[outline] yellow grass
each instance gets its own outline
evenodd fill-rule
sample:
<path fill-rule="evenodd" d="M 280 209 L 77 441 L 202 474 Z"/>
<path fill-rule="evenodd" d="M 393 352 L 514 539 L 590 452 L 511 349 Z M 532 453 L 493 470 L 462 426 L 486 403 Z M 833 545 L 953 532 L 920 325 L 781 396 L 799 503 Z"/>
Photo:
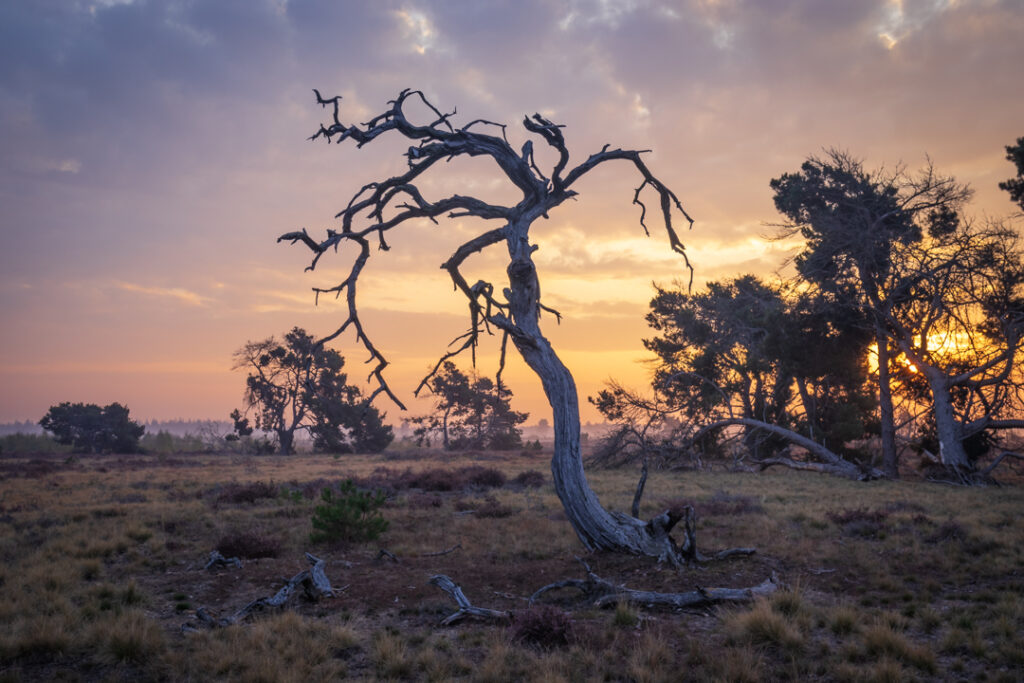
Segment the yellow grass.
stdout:
<path fill-rule="evenodd" d="M 353 679 L 440 680 L 776 680 L 782 678 L 889 680 L 934 676 L 948 670 L 965 679 L 1024 667 L 1024 578 L 1024 490 L 1018 485 L 984 489 L 954 488 L 916 481 L 858 483 L 791 471 L 741 475 L 724 471 L 652 473 L 640 512 L 647 518 L 677 500 L 698 505 L 698 539 L 705 550 L 756 545 L 759 554 L 677 573 L 646 559 L 591 554 L 586 559 L 600 576 L 632 588 L 681 591 L 701 587 L 755 585 L 775 571 L 788 588 L 764 600 L 740 607 L 677 612 L 624 604 L 598 611 L 569 588 L 544 597 L 574 615 L 570 644 L 553 647 L 517 641 L 505 625 L 470 622 L 443 629 L 437 623 L 456 609 L 448 597 L 426 582 L 432 573 L 449 573 L 475 605 L 515 611 L 526 608 L 525 598 L 547 582 L 584 576 L 574 557 L 584 553 L 562 512 L 543 456 L 458 456 L 411 450 L 396 455 L 267 457 L 210 456 L 54 457 L 49 475 L 21 476 L 16 457 L 4 457 L 0 517 L 0 680 L 76 679 L 294 681 Z M 545 486 L 431 492 L 397 491 L 382 510 L 391 527 L 378 542 L 352 546 L 313 546 L 308 542 L 314 498 L 281 495 L 239 503 L 218 500 L 225 487 L 263 482 L 283 491 L 315 490 L 311 482 L 369 478 L 382 466 L 397 471 L 469 466 L 495 467 L 510 478 L 530 469 L 545 473 Z M 181 633 L 200 607 L 225 616 L 256 597 L 272 595 L 286 578 L 304 568 L 306 550 L 325 558 L 330 579 L 343 593 L 315 604 L 296 599 L 286 608 L 228 628 Z M 246 560 L 241 570 L 202 571 L 207 556 L 224 535 L 252 530 L 278 541 L 278 557 Z M 592 484 L 607 507 L 628 511 L 638 472 L 625 470 L 590 472 Z M 885 511 L 872 535 L 828 520 L 828 512 Z M 721 500 L 743 502 L 736 513 L 715 513 Z M 398 564 L 379 557 L 381 547 L 399 558 Z M 500 515 L 476 514 L 488 505 Z"/>

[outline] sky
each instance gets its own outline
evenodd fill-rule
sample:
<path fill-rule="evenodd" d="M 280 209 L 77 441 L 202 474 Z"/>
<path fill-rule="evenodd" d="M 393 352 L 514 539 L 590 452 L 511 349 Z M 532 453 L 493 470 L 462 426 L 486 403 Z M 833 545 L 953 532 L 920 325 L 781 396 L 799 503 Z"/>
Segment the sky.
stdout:
<path fill-rule="evenodd" d="M 1014 174 L 1003 149 L 1024 134 L 1024 0 L 672 0 L 374 0 L 7 0 L 0 4 L 0 421 L 37 420 L 56 402 L 123 403 L 140 419 L 220 418 L 242 404 L 244 375 L 232 369 L 232 353 L 245 343 L 301 326 L 315 336 L 329 335 L 345 318 L 340 302 L 313 299 L 312 288 L 336 285 L 352 258 L 347 252 L 326 256 L 312 273 L 305 248 L 275 243 L 278 235 L 304 227 L 320 238 L 360 186 L 404 170 L 403 141 L 383 139 L 362 148 L 307 140 L 330 115 L 316 105 L 312 89 L 341 96 L 341 119 L 365 122 L 406 87 L 420 89 L 443 111 L 457 110 L 456 124 L 479 118 L 506 123 L 514 147 L 530 137 L 518 122 L 535 111 L 562 125 L 574 165 L 605 145 L 644 150 L 649 168 L 677 194 L 696 224 L 681 236 L 695 270 L 695 285 L 745 274 L 783 275 L 796 244 L 770 240 L 775 214 L 768 182 L 826 148 L 841 147 L 873 167 L 934 165 L 976 189 L 972 210 L 980 218 L 1012 215 L 1014 206 L 996 184 Z M 666 285 L 688 274 L 661 231 L 645 237 L 631 196 L 639 181 L 629 165 L 607 164 L 578 183 L 579 195 L 531 230 L 545 303 L 564 314 L 560 324 L 545 318 L 544 329 L 577 380 L 584 420 L 600 419 L 587 400 L 611 377 L 637 389 L 648 383 L 650 358 L 641 344 L 653 282 Z M 430 409 L 411 390 L 468 322 L 465 304 L 439 267 L 452 249 L 488 224 L 461 218 L 391 232 L 391 251 L 373 254 L 358 293 L 366 331 L 391 362 L 386 377 L 414 415 Z M 474 158 L 433 169 L 421 188 L 431 197 L 471 193 L 491 201 L 514 201 L 514 194 L 488 161 Z M 505 373 L 517 409 L 551 420 L 538 380 L 514 357 Z M 467 279 L 503 282 L 505 264 L 497 251 L 467 262 Z M 357 384 L 366 378 L 365 352 L 350 333 L 336 341 Z M 493 375 L 498 342 L 486 340 L 477 370 Z M 382 396 L 377 398 L 393 423 L 405 416 Z"/>

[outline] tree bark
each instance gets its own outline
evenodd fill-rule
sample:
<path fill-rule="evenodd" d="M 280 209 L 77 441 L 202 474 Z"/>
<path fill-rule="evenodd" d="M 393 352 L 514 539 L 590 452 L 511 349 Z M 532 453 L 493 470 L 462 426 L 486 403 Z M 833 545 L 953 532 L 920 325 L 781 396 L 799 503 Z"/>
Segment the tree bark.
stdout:
<path fill-rule="evenodd" d="M 554 451 L 551 464 L 554 487 L 563 505 L 567 518 L 583 545 L 590 550 L 603 550 L 651 556 L 678 566 L 684 564 L 679 549 L 669 533 L 676 520 L 669 525 L 651 525 L 627 514 L 610 512 L 603 507 L 588 482 L 583 469 L 580 445 L 580 425 L 578 395 L 571 373 L 558 357 L 539 329 L 539 286 L 525 233 L 528 223 L 523 228 L 524 240 L 510 240 L 509 250 L 512 260 L 507 270 L 510 286 L 506 292 L 514 325 L 507 326 L 514 344 L 526 363 L 541 380 L 545 394 L 552 409 L 554 432 Z"/>
<path fill-rule="evenodd" d="M 889 343 L 888 336 L 880 323 L 876 323 L 876 344 L 878 351 L 879 392 L 880 436 L 881 440 L 883 468 L 887 476 L 893 479 L 899 479 L 898 452 L 896 448 L 894 413 L 889 365 Z"/>
<path fill-rule="evenodd" d="M 586 563 L 580 560 L 587 574 L 587 579 L 567 579 L 548 584 L 537 591 L 530 597 L 530 605 L 534 604 L 540 596 L 549 591 L 564 588 L 577 588 L 597 607 L 607 607 L 623 601 L 652 606 L 665 606 L 675 608 L 691 608 L 727 602 L 748 602 L 759 596 L 769 595 L 779 589 L 779 581 L 774 575 L 757 586 L 746 588 L 710 588 L 706 589 L 699 587 L 695 590 L 681 593 L 665 593 L 636 590 L 613 584 L 595 574 Z"/>
<path fill-rule="evenodd" d="M 283 430 L 278 430 L 277 432 L 279 443 L 279 455 L 289 455 L 293 453 L 294 443 L 294 429 L 287 429 Z"/>
<path fill-rule="evenodd" d="M 924 371 L 932 392 L 934 415 L 939 443 L 939 456 L 944 466 L 962 473 L 969 472 L 973 469 L 963 446 L 960 425 L 955 415 L 949 386 L 945 374 L 939 371 L 925 367 Z"/>

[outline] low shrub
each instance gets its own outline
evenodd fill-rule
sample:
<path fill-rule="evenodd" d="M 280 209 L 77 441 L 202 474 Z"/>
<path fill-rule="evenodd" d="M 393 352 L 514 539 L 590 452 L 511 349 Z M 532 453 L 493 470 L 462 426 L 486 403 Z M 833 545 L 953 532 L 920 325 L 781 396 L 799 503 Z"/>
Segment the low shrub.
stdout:
<path fill-rule="evenodd" d="M 572 638 L 574 623 L 569 614 L 552 606 L 545 605 L 524 610 L 515 613 L 510 627 L 512 641 L 535 645 L 545 648 L 567 646 Z"/>
<path fill-rule="evenodd" d="M 269 558 L 278 557 L 281 551 L 281 540 L 256 528 L 244 531 L 231 531 L 222 536 L 215 548 L 226 557 L 239 557 L 248 559 Z"/>
<path fill-rule="evenodd" d="M 519 509 L 514 507 L 503 505 L 499 501 L 492 497 L 487 497 L 481 504 L 477 506 L 475 513 L 478 518 L 505 518 L 518 513 Z"/>
<path fill-rule="evenodd" d="M 765 511 L 759 501 L 752 496 L 736 495 L 721 490 L 715 492 L 709 500 L 694 503 L 695 511 L 701 516 L 720 516 L 746 514 L 760 514 Z"/>
<path fill-rule="evenodd" d="M 256 481 L 244 484 L 233 482 L 219 486 L 215 490 L 215 502 L 235 504 L 252 503 L 262 499 L 272 499 L 279 496 L 279 486 L 271 482 Z"/>
<path fill-rule="evenodd" d="M 340 485 L 337 495 L 329 488 L 324 488 L 321 495 L 323 503 L 315 508 L 312 518 L 313 531 L 309 537 L 313 543 L 358 542 L 376 539 L 387 530 L 389 523 L 379 512 L 379 508 L 384 504 L 386 497 L 382 491 L 371 492 L 357 489 L 352 480 L 346 480 Z"/>
<path fill-rule="evenodd" d="M 840 527 L 845 535 L 864 538 L 877 538 L 883 535 L 885 528 L 885 522 L 890 513 L 885 510 L 870 510 L 866 508 L 854 508 L 856 509 L 833 510 L 827 511 L 825 514 L 828 519 Z"/>
<path fill-rule="evenodd" d="M 499 470 L 492 468 L 487 468 L 477 465 L 473 465 L 462 468 L 458 471 L 461 479 L 469 485 L 481 488 L 499 488 L 505 485 L 506 479 L 505 475 Z"/>
<path fill-rule="evenodd" d="M 530 488 L 538 488 L 544 485 L 546 480 L 544 474 L 535 470 L 529 470 L 520 473 L 512 479 L 512 483 L 519 486 Z"/>

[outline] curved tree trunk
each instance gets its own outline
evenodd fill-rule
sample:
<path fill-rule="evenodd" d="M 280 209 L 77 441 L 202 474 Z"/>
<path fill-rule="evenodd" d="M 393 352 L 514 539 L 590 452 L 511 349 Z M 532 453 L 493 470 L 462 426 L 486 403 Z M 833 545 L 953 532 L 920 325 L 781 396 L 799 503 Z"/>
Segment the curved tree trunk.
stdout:
<path fill-rule="evenodd" d="M 887 476 L 894 479 L 899 478 L 898 452 L 896 448 L 894 412 L 891 385 L 889 365 L 889 342 L 887 334 L 880 323 L 876 323 L 876 346 L 878 350 L 880 432 L 882 452 L 883 468 Z"/>
<path fill-rule="evenodd" d="M 875 468 L 864 469 L 836 454 L 824 446 L 788 429 L 758 420 L 746 418 L 726 418 L 701 427 L 690 439 L 690 443 L 694 443 L 707 433 L 727 426 L 737 425 L 752 429 L 760 429 L 776 434 L 805 449 L 824 461 L 823 463 L 800 463 L 784 458 L 773 458 L 755 461 L 763 466 L 780 465 L 838 475 L 858 480 L 884 478 L 885 473 Z"/>
<path fill-rule="evenodd" d="M 511 263 L 508 268 L 510 287 L 505 293 L 510 303 L 509 309 L 515 323 L 504 326 L 527 365 L 539 376 L 552 411 L 554 434 L 554 452 L 551 465 L 554 485 L 569 521 L 584 546 L 590 550 L 606 550 L 652 556 L 677 566 L 682 564 L 686 548 L 681 551 L 669 534 L 672 528 L 683 517 L 670 513 L 660 515 L 647 523 L 623 513 L 611 513 L 603 507 L 588 482 L 584 472 L 580 447 L 580 422 L 578 396 L 573 377 L 539 329 L 539 287 L 527 240 L 510 240 Z"/>
<path fill-rule="evenodd" d="M 944 374 L 938 371 L 924 370 L 932 392 L 934 415 L 940 448 L 939 455 L 943 465 L 961 472 L 968 472 L 973 469 L 963 445 L 960 425 L 955 415 L 950 390 Z"/>

